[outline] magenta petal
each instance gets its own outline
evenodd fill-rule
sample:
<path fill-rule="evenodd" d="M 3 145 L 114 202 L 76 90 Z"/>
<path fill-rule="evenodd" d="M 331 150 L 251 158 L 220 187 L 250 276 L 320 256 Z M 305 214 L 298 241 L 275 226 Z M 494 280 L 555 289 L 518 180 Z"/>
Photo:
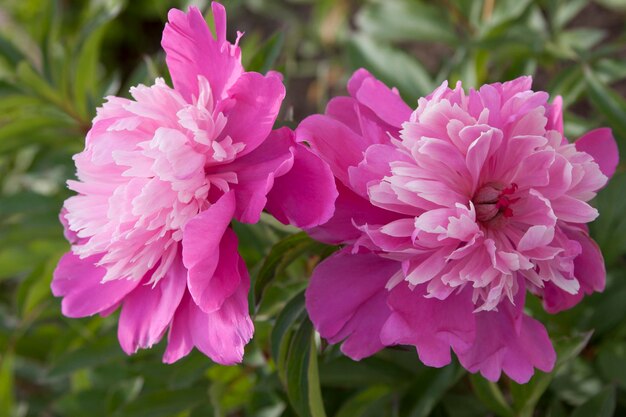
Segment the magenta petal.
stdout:
<path fill-rule="evenodd" d="M 363 233 L 354 225 L 373 224 L 385 224 L 399 218 L 398 214 L 373 206 L 369 201 L 358 195 L 345 186 L 341 182 L 336 182 L 338 192 L 338 196 L 335 205 L 334 215 L 328 222 L 307 231 L 312 237 L 323 242 L 333 244 L 345 242 L 351 242 L 357 239 Z"/>
<path fill-rule="evenodd" d="M 225 194 L 213 205 L 190 220 L 185 227 L 183 233 L 183 262 L 188 271 L 187 283 L 190 292 L 197 305 L 203 310 L 209 312 L 214 311 L 223 301 L 224 294 L 218 291 L 224 284 L 218 280 L 213 281 L 214 274 L 222 256 L 229 257 L 230 253 L 221 254 L 221 250 L 225 249 L 221 243 L 225 236 L 235 208 L 235 201 L 233 191 Z M 228 249 L 236 252 L 236 243 L 233 249 L 227 242 Z"/>
<path fill-rule="evenodd" d="M 540 323 L 524 314 L 523 310 L 525 293 L 523 285 L 515 297 L 515 306 L 506 300 L 498 306 L 498 311 L 483 311 L 475 314 L 476 326 L 476 336 L 475 341 L 471 347 L 465 350 L 457 350 L 456 352 L 462 365 L 471 372 L 479 372 L 486 378 L 492 381 L 497 381 L 503 371 L 512 379 L 519 383 L 527 383 L 533 374 L 535 367 L 543 371 L 548 372 L 552 370 L 556 359 L 556 354 L 545 329 Z"/>
<path fill-rule="evenodd" d="M 230 137 L 234 143 L 245 143 L 245 148 L 238 154 L 242 156 L 248 154 L 258 147 L 267 137 L 271 132 L 285 94 L 285 88 L 279 76 L 275 73 L 271 73 L 265 76 L 254 72 L 247 72 L 242 75 L 228 91 L 229 99 L 224 102 L 222 110 L 227 119 L 227 123 L 222 132 L 221 137 Z"/>
<path fill-rule="evenodd" d="M 585 152 L 591 155 L 599 166 L 602 173 L 610 179 L 615 171 L 619 162 L 619 154 L 617 144 L 610 128 L 600 128 L 590 131 L 584 135 L 575 142 L 576 150 Z"/>
<path fill-rule="evenodd" d="M 384 347 L 379 338 L 380 329 L 390 313 L 385 304 L 387 293 L 385 286 L 387 282 L 400 267 L 398 262 L 384 259 L 372 254 L 363 254 L 353 255 L 346 249 L 325 260 L 317 266 L 311 278 L 311 282 L 306 292 L 306 307 L 311 319 L 321 336 L 334 343 L 346 340 L 342 348 L 345 354 L 357 360 L 370 355 Z"/>
<path fill-rule="evenodd" d="M 175 362 L 189 354 L 194 346 L 190 324 L 191 310 L 198 308 L 194 302 L 189 292 L 185 292 L 177 310 L 176 311 L 171 324 L 168 338 L 168 342 L 166 350 L 163 356 L 163 362 L 170 364 Z"/>
<path fill-rule="evenodd" d="M 119 320 L 118 331 L 118 339 L 123 350 L 129 355 L 134 353 L 140 348 L 148 348 L 159 341 L 170 323 L 185 291 L 187 272 L 182 263 L 181 258 L 177 257 L 164 277 L 154 285 L 146 281 L 139 285 L 124 299 Z"/>
<path fill-rule="evenodd" d="M 229 365 L 241 362 L 245 346 L 251 338 L 254 330 L 248 311 L 248 292 L 250 284 L 249 276 L 244 261 L 236 254 L 236 259 L 230 258 L 236 264 L 230 266 L 231 279 L 236 276 L 236 280 L 239 284 L 233 293 L 225 299 L 219 309 L 209 313 L 202 311 L 197 305 L 189 293 L 185 294 L 175 315 L 170 330 L 167 349 L 162 359 L 166 363 L 172 363 L 185 356 L 195 347 L 219 364 Z"/>
<path fill-rule="evenodd" d="M 330 168 L 337 178 L 345 184 L 349 186 L 348 169 L 351 166 L 357 166 L 363 158 L 363 153 L 369 144 L 364 138 L 342 123 L 327 116 L 319 115 L 314 115 L 308 117 L 301 122 L 296 131 L 296 140 L 299 142 L 308 142 L 312 148 L 325 162 L 329 164 Z"/>
<path fill-rule="evenodd" d="M 68 317 L 86 317 L 106 310 L 115 305 L 137 286 L 138 282 L 131 280 L 114 280 L 103 283 L 101 281 L 105 274 L 105 268 L 96 266 L 101 256 L 94 256 L 82 259 L 68 251 L 60 260 L 54 272 L 51 287 L 53 295 L 57 297 L 63 297 L 62 304 L 62 313 Z"/>
<path fill-rule="evenodd" d="M 286 224 L 292 224 L 300 228 L 310 228 L 324 223 L 330 219 L 334 212 L 334 204 L 338 194 L 333 176 L 328 165 L 303 145 L 294 143 L 294 159 L 292 168 L 288 173 L 276 179 L 273 187 L 268 196 L 267 210 L 280 221 Z"/>
<path fill-rule="evenodd" d="M 228 88 L 239 78 L 243 71 L 240 55 L 239 48 L 228 44 L 223 38 L 225 31 L 225 14 L 223 6 L 213 2 L 213 9 L 216 26 L 220 29 L 218 33 L 218 40 L 214 39 L 200 11 L 194 7 L 190 7 L 188 14 L 176 9 L 171 9 L 168 14 L 168 21 L 164 30 L 161 44 L 166 53 L 166 61 L 175 87 L 185 98 L 188 102 L 192 102 L 192 96 L 198 97 L 198 76 L 202 75 L 209 81 L 214 99 L 220 99 Z"/>
<path fill-rule="evenodd" d="M 236 201 L 235 216 L 239 222 L 250 223 L 255 223 L 259 221 L 260 215 L 267 203 L 267 196 L 274 185 L 276 177 L 283 175 L 291 169 L 294 163 L 293 148 L 296 144 L 293 139 L 293 133 L 287 128 L 282 128 L 271 133 L 267 139 L 256 149 L 251 153 L 225 166 L 223 170 L 237 173 L 238 183 L 233 185 Z"/>
<path fill-rule="evenodd" d="M 190 306 L 190 331 L 195 346 L 217 363 L 229 365 L 241 362 L 244 352 L 244 347 L 252 337 L 254 329 L 248 310 L 248 292 L 250 284 L 249 278 L 245 264 L 237 254 L 238 261 L 236 266 L 239 285 L 234 293 L 224 301 L 219 310 L 207 313 L 194 306 Z"/>
<path fill-rule="evenodd" d="M 450 347 L 456 350 L 467 348 L 474 338 L 474 328 L 473 305 L 470 291 L 466 291 L 443 300 L 432 298 L 424 298 L 426 286 L 421 285 L 412 290 L 404 283 L 400 283 L 392 290 L 388 300 L 392 313 L 382 329 L 381 340 L 385 345 L 408 344 L 415 346 L 421 361 L 428 366 L 441 367 L 451 362 Z"/>
<path fill-rule="evenodd" d="M 356 92 L 355 98 L 361 103 L 369 108 L 382 120 L 392 126 L 400 128 L 405 121 L 409 120 L 412 112 L 411 108 L 402 100 L 399 94 L 395 93 L 383 83 L 377 80 L 371 75 L 368 77 L 364 78 Z"/>

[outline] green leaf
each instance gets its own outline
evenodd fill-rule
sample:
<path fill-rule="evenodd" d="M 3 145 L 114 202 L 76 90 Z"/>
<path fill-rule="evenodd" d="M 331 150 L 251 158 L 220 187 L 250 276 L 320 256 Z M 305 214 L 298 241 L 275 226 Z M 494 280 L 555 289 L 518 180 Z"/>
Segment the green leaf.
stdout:
<path fill-rule="evenodd" d="M 116 416 L 125 417 L 166 417 L 182 415 L 187 415 L 182 413 L 189 412 L 201 404 L 208 402 L 208 392 L 206 388 L 202 387 L 195 387 L 181 390 L 161 390 L 145 394 L 140 396 L 131 403 L 124 407 Z"/>
<path fill-rule="evenodd" d="M 388 398 L 391 392 L 391 388 L 387 386 L 381 386 L 375 385 L 358 392 L 358 393 L 351 397 L 341 405 L 340 409 L 336 412 L 335 417 L 358 417 L 375 412 L 380 413 L 381 404 Z"/>
<path fill-rule="evenodd" d="M 441 369 L 436 369 L 426 368 L 416 383 L 412 385 L 408 392 L 409 397 L 418 397 L 407 417 L 428 417 L 444 395 L 465 373 L 464 369 L 455 362 Z"/>
<path fill-rule="evenodd" d="M 264 74 L 272 69 L 283 47 L 284 43 L 285 37 L 283 32 L 277 32 L 264 42 L 250 59 L 244 67 L 249 71 L 255 71 Z"/>
<path fill-rule="evenodd" d="M 616 395 L 614 387 L 610 386 L 603 389 L 602 391 L 579 407 L 572 413 L 570 417 L 613 417 L 616 404 Z"/>
<path fill-rule="evenodd" d="M 350 39 L 349 48 L 353 66 L 358 67 L 364 67 L 371 71 L 374 75 L 390 87 L 397 87 L 404 98 L 412 108 L 418 98 L 427 95 L 433 90 L 434 84 L 427 70 L 415 59 L 398 49 L 393 49 L 389 45 L 379 42 L 364 34 L 357 34 Z"/>
<path fill-rule="evenodd" d="M 6 351 L 0 354 L 0 417 L 8 417 L 12 416 L 13 408 L 15 404 L 14 387 L 14 359 L 15 361 L 14 353 L 8 349 Z"/>
<path fill-rule="evenodd" d="M 497 384 L 487 380 L 479 374 L 471 374 L 470 379 L 473 390 L 476 395 L 485 406 L 497 415 L 503 417 L 515 417 L 515 413 L 511 407 L 507 402 L 503 394 Z"/>
<path fill-rule="evenodd" d="M 92 32 L 81 47 L 77 60 L 73 85 L 74 85 L 74 96 L 78 110 L 83 118 L 88 119 L 91 111 L 87 106 L 96 99 L 95 95 L 98 90 L 99 80 L 97 69 L 99 61 L 100 51 L 103 36 L 106 32 L 108 26 L 104 25 Z"/>
<path fill-rule="evenodd" d="M 287 237 L 276 243 L 271 249 L 262 264 L 254 284 L 255 304 L 258 306 L 268 285 L 278 276 L 284 272 L 285 268 L 295 260 L 299 258 L 307 252 L 321 253 L 327 246 L 315 241 L 309 237 L 306 233 L 302 232 Z"/>
<path fill-rule="evenodd" d="M 304 292 L 302 291 L 295 296 L 288 302 L 283 310 L 277 318 L 271 333 L 271 349 L 274 360 L 278 363 L 287 354 L 288 340 L 288 334 L 294 324 L 295 323 L 303 318 L 305 314 L 304 296 Z"/>
<path fill-rule="evenodd" d="M 415 41 L 430 41 L 454 44 L 458 43 L 454 30 L 446 13 L 439 7 L 415 1 L 396 0 L 374 1 L 363 8 L 356 14 L 356 23 L 359 28 L 373 37 L 382 40 L 389 40 L 400 41 L 404 40 Z"/>
<path fill-rule="evenodd" d="M 587 67 L 584 72 L 589 96 L 592 102 L 600 111 L 619 135 L 623 139 L 619 142 L 621 149 L 624 149 L 626 138 L 626 100 L 618 95 L 598 79 L 596 75 Z"/>
<path fill-rule="evenodd" d="M 603 347 L 598 356 L 598 364 L 602 374 L 608 380 L 618 384 L 621 388 L 626 390 L 626 342 L 622 341 L 621 343 L 616 343 Z"/>

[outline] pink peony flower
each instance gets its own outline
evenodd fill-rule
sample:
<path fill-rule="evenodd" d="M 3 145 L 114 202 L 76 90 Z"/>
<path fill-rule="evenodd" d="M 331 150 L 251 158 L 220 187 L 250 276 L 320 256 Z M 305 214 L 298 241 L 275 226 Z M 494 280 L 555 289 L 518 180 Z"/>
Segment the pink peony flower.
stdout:
<path fill-rule="evenodd" d="M 78 181 L 67 182 L 77 194 L 66 201 L 61 216 L 73 249 L 59 261 L 51 288 L 55 296 L 63 297 L 62 310 L 67 317 L 83 317 L 98 313 L 106 315 L 121 307 L 118 331 L 120 345 L 129 354 L 158 342 L 169 328 L 168 343 L 163 360 L 169 364 L 188 354 L 194 346 L 218 363 L 231 364 L 242 360 L 244 347 L 254 333 L 248 310 L 249 275 L 237 249 L 237 237 L 229 226 L 233 218 L 245 223 L 256 223 L 265 207 L 280 220 L 306 228 L 322 223 L 332 215 L 336 192 L 331 170 L 303 145 L 296 144 L 293 133 L 286 128 L 271 132 L 286 90 L 279 75 L 243 71 L 239 47 L 226 41 L 226 16 L 223 6 L 212 3 L 217 38 L 213 38 L 199 10 L 191 7 L 188 13 L 171 9 L 162 42 L 175 88 L 171 88 L 160 78 L 150 87 L 141 85 L 130 90 L 134 100 L 111 97 L 99 110 L 87 137 L 85 150 L 75 156 Z"/>
<path fill-rule="evenodd" d="M 555 352 L 543 325 L 523 312 L 527 290 L 541 298 L 547 311 L 556 312 L 578 303 L 584 295 L 604 289 L 605 273 L 602 255 L 588 234 L 586 224 L 599 215 L 588 203 L 614 172 L 618 161 L 616 145 L 609 129 L 593 130 L 571 145 L 563 137 L 560 97 L 549 105 L 547 92 L 532 92 L 530 76 L 502 84 L 492 84 L 464 93 L 459 82 L 452 90 L 444 84 L 419 102 L 414 112 L 396 94 L 364 70 L 357 71 L 347 85 L 350 96 L 331 99 L 324 115 L 312 115 L 298 126 L 296 139 L 307 142 L 333 169 L 339 191 L 335 214 L 328 223 L 312 230 L 312 235 L 326 242 L 347 246 L 321 263 L 314 272 L 306 296 L 307 309 L 319 333 L 333 344 L 343 341 L 342 351 L 355 360 L 368 356 L 389 345 L 413 344 L 423 364 L 440 368 L 451 361 L 451 348 L 465 368 L 496 381 L 503 371 L 518 383 L 527 382 L 536 368 L 548 372 L 555 364 Z"/>

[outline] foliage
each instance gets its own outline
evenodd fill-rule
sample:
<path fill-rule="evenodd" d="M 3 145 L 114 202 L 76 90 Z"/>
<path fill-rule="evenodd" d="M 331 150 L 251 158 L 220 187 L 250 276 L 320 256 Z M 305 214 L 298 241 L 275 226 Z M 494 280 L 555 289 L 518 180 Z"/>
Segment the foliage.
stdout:
<path fill-rule="evenodd" d="M 168 8 L 187 6 L 185 0 L 4 0 L 0 6 L 0 417 L 19 416 L 311 416 L 361 417 L 474 416 L 626 416 L 626 218 L 626 174 L 622 169 L 594 202 L 603 215 L 590 228 L 607 258 L 607 291 L 588 298 L 572 310 L 554 316 L 542 312 L 537 299 L 529 301 L 529 311 L 547 325 L 560 357 L 552 374 L 539 373 L 524 387 L 504 378 L 497 384 L 467 374 L 457 363 L 439 370 L 420 365 L 414 352 L 396 347 L 357 363 L 342 356 L 338 349 L 319 340 L 305 314 L 302 293 L 314 264 L 335 250 L 264 217 L 260 225 L 234 225 L 240 238 L 240 247 L 256 282 L 250 297 L 257 331 L 242 366 L 221 368 L 196 352 L 172 366 L 161 364 L 162 345 L 127 358 L 116 344 L 116 316 L 77 320 L 61 317 L 59 301 L 50 295 L 49 284 L 56 261 L 68 247 L 57 219 L 59 208 L 68 194 L 63 182 L 74 175 L 71 156 L 80 150 L 96 108 L 108 94 L 127 95 L 129 86 L 167 75 L 159 48 L 160 34 Z M 444 80 L 474 86 L 527 74 L 535 75 L 536 87 L 564 97 L 566 134 L 573 139 L 591 127 L 611 126 L 626 156 L 626 9 L 622 0 L 444 0 L 437 2 L 410 0 L 234 0 L 226 1 L 232 26 L 247 32 L 241 44 L 248 69 L 265 72 L 272 67 L 284 73 L 288 94 L 279 123 L 290 125 L 310 113 L 321 110 L 331 95 L 341 93 L 351 71 L 363 65 L 388 84 L 396 86 L 410 104 Z"/>

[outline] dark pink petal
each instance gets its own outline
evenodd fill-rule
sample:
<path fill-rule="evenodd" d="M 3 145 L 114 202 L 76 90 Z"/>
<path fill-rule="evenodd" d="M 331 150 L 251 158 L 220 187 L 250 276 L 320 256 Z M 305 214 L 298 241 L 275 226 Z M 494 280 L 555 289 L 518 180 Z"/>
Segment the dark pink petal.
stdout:
<path fill-rule="evenodd" d="M 349 83 L 349 88 L 351 95 L 357 99 L 360 103 L 366 106 L 370 109 L 382 120 L 392 126 L 400 128 L 405 121 L 409 120 L 412 112 L 411 108 L 402 100 L 398 93 L 393 91 L 383 83 L 379 81 L 365 70 L 361 69 L 355 73 Z"/>
<path fill-rule="evenodd" d="M 361 254 L 353 255 L 346 249 L 328 258 L 317 266 L 311 278 L 311 282 L 306 292 L 306 307 L 312 321 L 320 335 L 335 344 L 345 340 L 342 350 L 345 354 L 357 360 L 370 355 L 384 347 L 379 338 L 380 329 L 390 313 L 385 304 L 387 293 L 385 289 L 386 282 L 400 269 L 400 263 L 379 257 L 373 254 Z"/>
<path fill-rule="evenodd" d="M 215 100 L 221 99 L 227 90 L 239 78 L 243 71 L 239 48 L 228 44 L 223 37 L 225 32 L 225 22 L 226 18 L 223 6 L 217 3 L 212 3 L 214 18 L 218 30 L 218 40 L 214 39 L 200 11 L 194 7 L 190 7 L 188 14 L 176 9 L 171 9 L 168 14 L 168 22 L 165 27 L 161 44 L 166 53 L 166 61 L 175 87 L 185 98 L 188 102 L 192 102 L 192 96 L 198 97 L 198 75 L 204 76 L 209 82 Z"/>
<path fill-rule="evenodd" d="M 251 153 L 234 161 L 234 162 L 219 168 L 225 172 L 236 172 L 238 182 L 232 186 L 236 201 L 235 216 L 238 221 L 246 223 L 255 223 L 259 221 L 260 215 L 267 203 L 267 196 L 274 185 L 276 177 L 286 174 L 292 167 L 294 163 L 294 148 L 296 144 L 293 139 L 291 131 L 286 127 L 272 132 L 266 140 L 256 149 Z M 300 184 L 298 191 L 302 188 Z"/>
<path fill-rule="evenodd" d="M 201 310 L 189 293 L 185 294 L 175 315 L 170 330 L 167 348 L 163 358 L 164 363 L 172 363 L 185 356 L 195 347 L 219 364 L 230 365 L 240 362 L 243 358 L 244 348 L 251 338 L 254 330 L 248 309 L 248 292 L 250 284 L 249 276 L 245 264 L 239 255 L 235 252 L 228 259 L 228 265 L 217 267 L 216 276 L 221 271 L 228 274 L 227 279 L 238 282 L 238 286 L 223 302 L 217 310 L 207 313 Z M 225 232 L 224 240 L 236 243 L 236 237 L 230 229 Z"/>
<path fill-rule="evenodd" d="M 550 282 L 547 282 L 543 291 L 543 297 L 544 307 L 548 312 L 553 313 L 568 309 L 579 303 L 585 294 L 591 294 L 594 292 L 601 292 L 604 290 L 606 281 L 606 273 L 604 261 L 601 251 L 597 244 L 591 239 L 586 231 L 578 228 L 563 227 L 562 229 L 569 239 L 574 240 L 580 244 L 582 251 L 574 260 L 574 277 L 580 282 L 580 291 L 576 294 L 569 294 Z"/>
<path fill-rule="evenodd" d="M 303 145 L 294 143 L 294 159 L 292 168 L 284 175 L 279 177 L 274 181 L 274 185 L 268 196 L 267 210 L 280 221 L 286 224 L 292 224 L 300 228 L 310 228 L 327 222 L 334 213 L 334 204 L 338 194 L 333 176 L 328 165 Z"/>
<path fill-rule="evenodd" d="M 63 297 L 62 304 L 62 312 L 65 316 L 74 318 L 90 316 L 104 311 L 115 305 L 137 286 L 137 281 L 123 279 L 110 281 L 103 283 L 101 281 L 105 274 L 106 268 L 95 266 L 102 256 L 94 256 L 82 259 L 68 251 L 60 260 L 54 272 L 51 287 L 53 295 L 57 297 Z"/>
<path fill-rule="evenodd" d="M 177 310 L 173 318 L 168 337 L 168 342 L 166 350 L 163 356 L 163 362 L 170 364 L 175 362 L 189 354 L 194 346 L 190 323 L 191 313 L 192 309 L 198 309 L 189 292 L 185 292 Z"/>
<path fill-rule="evenodd" d="M 232 191 L 225 194 L 213 205 L 190 220 L 184 228 L 182 244 L 183 263 L 188 270 L 187 284 L 190 292 L 195 302 L 203 311 L 211 312 L 220 306 L 238 284 L 238 276 L 233 276 L 232 281 L 217 278 L 217 269 L 222 257 L 228 260 L 232 255 L 230 251 L 236 252 L 236 240 L 234 246 L 227 241 L 223 245 L 221 240 L 227 240 L 227 227 L 230 223 L 235 209 L 235 199 Z M 221 250 L 228 251 L 222 254 Z"/>
<path fill-rule="evenodd" d="M 248 309 L 248 292 L 250 284 L 249 278 L 245 264 L 241 258 L 236 254 L 238 260 L 236 265 L 239 285 L 234 293 L 224 301 L 219 310 L 207 313 L 194 306 L 190 306 L 190 331 L 195 346 L 202 352 L 218 363 L 228 365 L 237 363 L 242 361 L 245 346 L 250 340 L 254 330 Z"/>
<path fill-rule="evenodd" d="M 372 224 L 382 225 L 399 218 L 398 214 L 373 206 L 369 201 L 358 195 L 345 186 L 341 182 L 336 182 L 338 193 L 333 216 L 329 221 L 320 226 L 314 228 L 307 231 L 312 237 L 323 242 L 333 244 L 352 242 L 358 238 L 362 233 L 355 225 Z"/>
<path fill-rule="evenodd" d="M 619 162 L 619 154 L 617 144 L 610 128 L 601 128 L 590 131 L 584 135 L 575 142 L 576 149 L 581 152 L 585 152 L 591 155 L 599 166 L 602 173 L 610 179 L 615 171 Z"/>
<path fill-rule="evenodd" d="M 159 341 L 172 320 L 175 312 L 180 303 L 186 288 L 187 271 L 178 255 L 165 276 L 153 285 L 147 279 L 126 296 L 123 303 L 118 326 L 118 339 L 123 350 L 129 355 L 134 353 L 140 348 L 148 348 Z"/>
<path fill-rule="evenodd" d="M 408 344 L 415 346 L 421 361 L 428 366 L 441 367 L 451 362 L 450 348 L 457 349 L 467 348 L 474 338 L 474 323 L 473 312 L 474 306 L 471 300 L 471 292 L 467 290 L 443 300 L 423 297 L 426 293 L 426 285 L 421 285 L 412 290 L 404 283 L 400 283 L 392 291 L 387 300 L 392 313 L 382 329 L 381 340 L 385 345 Z"/>
<path fill-rule="evenodd" d="M 220 137 L 229 136 L 234 143 L 245 143 L 245 148 L 238 154 L 242 156 L 248 154 L 258 147 L 267 137 L 271 132 L 285 94 L 285 88 L 280 77 L 275 73 L 270 73 L 266 76 L 252 72 L 247 72 L 242 75 L 228 91 L 229 97 L 223 104 L 221 109 L 228 120 Z"/>
<path fill-rule="evenodd" d="M 308 142 L 312 148 L 328 165 L 337 178 L 345 184 L 349 186 L 348 169 L 351 166 L 357 166 L 363 158 L 363 154 L 368 144 L 364 138 L 356 133 L 346 125 L 329 117 L 321 115 L 314 115 L 308 117 L 301 122 L 296 131 L 296 140 L 299 142 Z"/>

